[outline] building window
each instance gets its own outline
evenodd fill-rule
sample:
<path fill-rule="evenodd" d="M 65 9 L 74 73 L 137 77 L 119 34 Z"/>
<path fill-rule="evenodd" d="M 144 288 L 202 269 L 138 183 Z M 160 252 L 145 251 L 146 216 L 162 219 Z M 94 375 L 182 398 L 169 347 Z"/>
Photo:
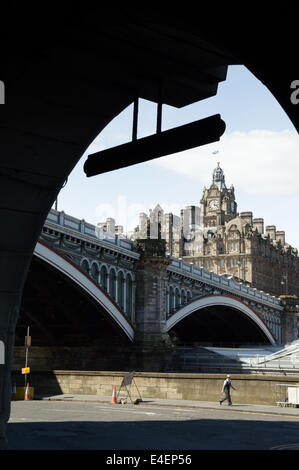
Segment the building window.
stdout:
<path fill-rule="evenodd" d="M 230 242 L 229 245 L 229 251 L 237 251 L 238 249 L 238 245 L 237 241 L 232 241 L 234 242 Z"/>
<path fill-rule="evenodd" d="M 231 268 L 236 267 L 236 259 L 230 259 L 230 267 L 233 267 Z"/>

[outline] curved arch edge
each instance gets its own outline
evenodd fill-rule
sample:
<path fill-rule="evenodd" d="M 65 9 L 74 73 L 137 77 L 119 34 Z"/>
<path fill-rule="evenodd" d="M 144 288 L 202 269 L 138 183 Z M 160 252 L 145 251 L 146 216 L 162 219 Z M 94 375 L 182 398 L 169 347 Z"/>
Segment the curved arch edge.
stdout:
<path fill-rule="evenodd" d="M 251 308 L 241 301 L 229 296 L 213 295 L 211 296 L 206 296 L 196 300 L 185 306 L 179 310 L 167 320 L 166 325 L 166 332 L 167 332 L 183 319 L 198 310 L 200 310 L 206 307 L 220 305 L 234 308 L 240 311 L 246 315 L 250 318 L 256 323 L 266 336 L 272 345 L 276 345 L 276 341 L 272 333 L 264 322 L 256 312 Z"/>
<path fill-rule="evenodd" d="M 91 279 L 85 274 L 75 265 L 58 253 L 52 248 L 49 247 L 40 240 L 36 245 L 34 251 L 34 255 L 46 262 L 74 281 L 78 285 L 91 297 L 99 303 L 125 333 L 127 335 L 131 342 L 133 342 L 135 334 L 134 328 L 115 303 L 107 297 L 106 293 Z"/>

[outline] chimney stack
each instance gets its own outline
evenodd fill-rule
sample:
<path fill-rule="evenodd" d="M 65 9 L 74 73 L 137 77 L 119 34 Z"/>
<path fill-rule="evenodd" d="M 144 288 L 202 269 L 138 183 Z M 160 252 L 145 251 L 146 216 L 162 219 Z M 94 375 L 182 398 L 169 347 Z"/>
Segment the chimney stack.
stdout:
<path fill-rule="evenodd" d="M 242 219 L 251 226 L 252 226 L 252 219 L 253 215 L 252 212 L 241 212 L 240 214 L 240 218 Z"/>
<path fill-rule="evenodd" d="M 276 240 L 276 226 L 274 225 L 268 225 L 270 226 L 266 226 L 266 234 L 269 234 L 271 240 Z"/>
<path fill-rule="evenodd" d="M 276 240 L 280 242 L 283 247 L 285 244 L 285 231 L 277 231 L 276 234 Z"/>
<path fill-rule="evenodd" d="M 257 229 L 258 233 L 262 235 L 264 232 L 264 219 L 262 218 L 256 218 L 254 219 L 253 220 L 253 227 Z"/>

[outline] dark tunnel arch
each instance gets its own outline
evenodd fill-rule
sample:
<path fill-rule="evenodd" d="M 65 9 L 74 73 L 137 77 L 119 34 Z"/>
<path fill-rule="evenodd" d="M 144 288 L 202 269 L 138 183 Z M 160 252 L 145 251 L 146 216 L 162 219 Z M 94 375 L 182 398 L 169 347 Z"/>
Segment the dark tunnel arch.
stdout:
<path fill-rule="evenodd" d="M 190 342 L 196 342 L 216 345 L 223 344 L 275 344 L 276 341 L 272 333 L 257 313 L 242 302 L 236 299 L 226 296 L 207 296 L 196 300 L 176 312 L 173 316 L 168 319 L 166 329 L 170 332 L 174 332 L 181 342 L 185 343 Z"/>
<path fill-rule="evenodd" d="M 21 316 L 17 325 L 16 337 L 18 345 L 20 328 L 26 318 L 38 332 L 35 344 L 41 344 L 48 343 L 48 346 L 60 344 L 76 344 L 77 336 L 77 344 L 102 343 L 106 341 L 133 341 L 134 335 L 134 329 L 130 321 L 106 292 L 79 268 L 69 260 L 44 243 L 40 241 L 36 247 L 25 286 L 21 306 Z M 41 308 L 37 308 L 40 302 Z"/>
<path fill-rule="evenodd" d="M 50 347 L 61 346 L 81 346 L 100 345 L 107 342 L 130 344 L 130 340 L 112 319 L 106 310 L 95 302 L 77 285 L 67 277 L 37 257 L 33 257 L 25 286 L 20 310 L 20 314 L 16 328 L 16 337 L 15 346 L 22 346 L 24 342 L 24 336 L 27 326 L 30 326 L 33 345 Z"/>

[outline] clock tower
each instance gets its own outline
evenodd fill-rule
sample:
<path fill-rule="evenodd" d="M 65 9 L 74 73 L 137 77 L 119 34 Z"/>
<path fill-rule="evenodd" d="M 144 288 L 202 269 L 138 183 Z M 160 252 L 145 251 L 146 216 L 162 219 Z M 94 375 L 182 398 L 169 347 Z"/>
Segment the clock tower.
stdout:
<path fill-rule="evenodd" d="M 220 166 L 219 161 L 213 172 L 213 178 L 212 183 L 209 189 L 204 188 L 202 198 L 200 202 L 201 204 L 201 212 L 203 215 L 203 225 L 206 227 L 215 227 L 224 224 L 237 216 L 237 204 L 235 200 L 234 188 L 233 185 L 228 189 L 226 186 L 224 173 Z"/>

